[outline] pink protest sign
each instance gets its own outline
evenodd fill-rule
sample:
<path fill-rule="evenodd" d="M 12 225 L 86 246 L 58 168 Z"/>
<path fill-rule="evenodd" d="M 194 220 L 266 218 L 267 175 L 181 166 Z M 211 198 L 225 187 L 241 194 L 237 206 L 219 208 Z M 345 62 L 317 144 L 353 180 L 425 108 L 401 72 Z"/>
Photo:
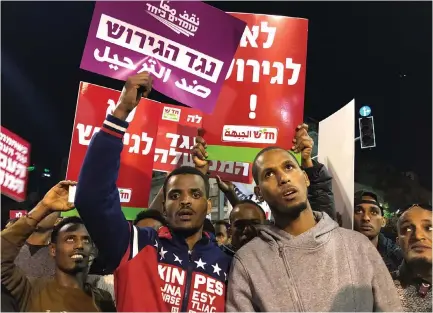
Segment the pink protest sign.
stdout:
<path fill-rule="evenodd" d="M 154 88 L 166 95 L 187 105 L 207 113 L 212 113 L 231 63 L 246 25 L 244 21 L 199 1 L 190 2 L 148 1 L 138 2 L 96 2 L 93 16 L 80 67 L 89 71 L 124 81 L 129 76 L 145 71 L 151 72 L 154 76 Z"/>

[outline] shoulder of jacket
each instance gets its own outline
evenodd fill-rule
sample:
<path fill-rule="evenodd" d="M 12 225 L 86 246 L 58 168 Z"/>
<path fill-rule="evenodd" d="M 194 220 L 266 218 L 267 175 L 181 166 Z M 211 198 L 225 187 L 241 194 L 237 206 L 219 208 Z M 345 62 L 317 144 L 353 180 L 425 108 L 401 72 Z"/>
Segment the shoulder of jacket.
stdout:
<path fill-rule="evenodd" d="M 336 229 L 340 235 L 341 239 L 347 242 L 351 245 L 355 242 L 361 245 L 359 246 L 361 247 L 370 247 L 370 246 L 366 244 L 371 244 L 370 240 L 364 235 L 356 231 L 348 229 L 341 227 L 339 227 Z"/>
<path fill-rule="evenodd" d="M 238 250 L 237 250 L 235 254 L 236 258 L 241 260 L 243 261 L 247 260 L 252 256 L 261 256 L 263 253 L 263 249 L 267 249 L 270 245 L 261 238 L 257 236 L 242 247 Z"/>

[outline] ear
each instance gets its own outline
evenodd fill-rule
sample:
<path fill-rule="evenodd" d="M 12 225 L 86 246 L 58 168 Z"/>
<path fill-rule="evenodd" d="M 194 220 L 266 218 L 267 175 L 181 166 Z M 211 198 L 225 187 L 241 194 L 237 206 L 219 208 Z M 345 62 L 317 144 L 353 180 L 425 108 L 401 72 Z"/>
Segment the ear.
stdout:
<path fill-rule="evenodd" d="M 381 228 L 385 227 L 387 222 L 387 219 L 384 217 L 382 217 Z"/>
<path fill-rule="evenodd" d="M 398 235 L 396 238 L 396 242 L 395 240 L 397 246 L 400 246 L 399 239 Z"/>
<path fill-rule="evenodd" d="M 211 214 L 212 208 L 212 203 L 211 199 L 208 199 L 207 202 L 207 215 L 210 214 Z"/>
<path fill-rule="evenodd" d="M 259 186 L 255 186 L 254 188 L 254 192 L 259 201 L 263 201 L 264 200 Z"/>
<path fill-rule="evenodd" d="M 56 245 L 54 243 L 50 243 L 49 246 L 49 253 L 52 258 L 55 258 L 56 254 Z"/>
<path fill-rule="evenodd" d="M 307 187 L 311 186 L 310 185 L 310 182 L 307 174 L 304 170 L 303 172 L 304 176 Z"/>

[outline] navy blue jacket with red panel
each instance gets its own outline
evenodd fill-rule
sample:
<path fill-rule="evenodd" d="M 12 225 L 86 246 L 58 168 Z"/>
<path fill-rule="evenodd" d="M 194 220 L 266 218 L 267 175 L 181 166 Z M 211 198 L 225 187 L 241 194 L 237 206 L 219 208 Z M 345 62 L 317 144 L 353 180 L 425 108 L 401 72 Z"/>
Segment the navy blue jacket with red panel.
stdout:
<path fill-rule="evenodd" d="M 171 233 L 167 227 L 161 228 L 158 232 L 151 228 L 138 228 L 129 224 L 121 211 L 119 194 L 116 184 L 120 163 L 120 155 L 123 147 L 122 138 L 129 124 L 109 115 L 99 133 L 94 136 L 90 144 L 80 173 L 75 200 L 76 207 L 109 270 L 114 270 L 116 303 L 118 311 L 183 312 L 223 312 L 225 304 L 226 284 L 231 258 L 221 251 L 206 235 L 189 251 L 186 241 Z"/>

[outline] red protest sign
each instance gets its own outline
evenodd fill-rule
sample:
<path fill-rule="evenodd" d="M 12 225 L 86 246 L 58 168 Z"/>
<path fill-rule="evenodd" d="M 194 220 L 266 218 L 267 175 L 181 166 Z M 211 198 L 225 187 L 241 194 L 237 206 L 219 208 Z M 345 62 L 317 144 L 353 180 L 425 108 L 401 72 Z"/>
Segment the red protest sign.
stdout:
<path fill-rule="evenodd" d="M 259 150 L 267 146 L 276 145 L 289 149 L 291 148 L 296 126 L 303 121 L 304 96 L 306 69 L 307 39 L 308 22 L 306 19 L 256 14 L 238 13 L 230 13 L 236 17 L 248 23 L 242 37 L 240 45 L 232 62 L 213 114 L 203 116 L 203 123 L 206 133 L 205 138 L 208 144 L 208 151 L 210 159 L 229 161 L 251 162 Z"/>
<path fill-rule="evenodd" d="M 25 210 L 10 210 L 9 213 L 9 218 L 11 219 L 15 218 L 19 218 L 27 214 L 27 211 Z"/>
<path fill-rule="evenodd" d="M 130 124 L 128 130 L 123 139 L 124 146 L 121 156 L 119 175 L 117 182 L 123 211 L 128 218 L 134 218 L 139 209 L 147 208 L 152 177 L 152 170 L 157 130 L 157 122 L 159 118 L 161 109 L 157 102 L 146 99 L 142 99 L 136 109 L 133 110 L 127 120 Z M 120 95 L 118 91 L 87 83 L 81 81 L 80 85 L 73 131 L 66 178 L 72 180 L 77 180 L 82 163 L 92 136 L 99 130 L 107 114 L 112 112 Z"/>
<path fill-rule="evenodd" d="M 30 158 L 30 143 L 20 137 L 2 126 L 1 125 L 0 154 L 0 177 L 1 193 L 19 202 L 26 200 L 26 195 L 28 175 L 27 167 L 29 166 Z"/>
<path fill-rule="evenodd" d="M 154 163 L 153 169 L 159 171 L 170 172 L 176 168 L 182 166 L 194 166 L 191 154 L 191 149 L 193 148 L 198 131 L 202 126 L 202 112 L 194 109 L 165 104 L 161 104 L 162 108 L 162 112 L 158 124 L 158 132 L 155 150 Z M 213 178 L 217 174 L 224 180 L 243 182 L 250 183 L 250 178 L 248 169 L 249 163 L 233 162 L 220 162 L 210 161 L 210 171 Z"/>
<path fill-rule="evenodd" d="M 176 168 L 185 165 L 194 166 L 191 155 L 191 150 L 195 143 L 194 139 L 202 125 L 202 113 L 197 110 L 189 108 L 176 106 L 165 104 L 160 104 L 162 111 L 159 117 L 158 128 L 158 132 L 155 150 L 154 163 L 153 169 L 159 171 L 170 172 Z"/>

